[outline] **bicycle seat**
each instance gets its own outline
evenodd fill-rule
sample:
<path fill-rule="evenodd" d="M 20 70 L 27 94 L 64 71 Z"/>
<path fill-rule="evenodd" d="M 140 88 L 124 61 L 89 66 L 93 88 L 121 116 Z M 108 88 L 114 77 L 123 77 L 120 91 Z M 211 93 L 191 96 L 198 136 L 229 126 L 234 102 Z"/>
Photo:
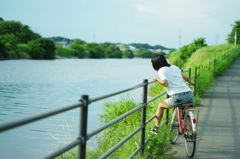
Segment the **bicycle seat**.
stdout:
<path fill-rule="evenodd" d="M 180 105 L 184 106 L 182 107 L 193 107 L 193 103 L 184 103 Z"/>
<path fill-rule="evenodd" d="M 193 107 L 193 103 L 182 103 L 184 104 L 180 104 L 179 107 L 181 109 L 188 108 L 186 109 L 191 109 Z"/>

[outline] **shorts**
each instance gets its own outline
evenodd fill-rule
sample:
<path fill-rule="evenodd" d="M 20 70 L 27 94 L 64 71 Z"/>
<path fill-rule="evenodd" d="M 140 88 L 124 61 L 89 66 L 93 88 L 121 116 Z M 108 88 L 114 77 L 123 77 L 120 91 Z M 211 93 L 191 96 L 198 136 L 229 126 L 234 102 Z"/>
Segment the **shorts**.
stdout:
<path fill-rule="evenodd" d="M 186 92 L 175 94 L 171 96 L 165 100 L 170 106 L 175 108 L 176 107 L 184 103 L 191 103 L 195 102 L 193 100 L 193 95 L 191 91 L 187 92 Z"/>

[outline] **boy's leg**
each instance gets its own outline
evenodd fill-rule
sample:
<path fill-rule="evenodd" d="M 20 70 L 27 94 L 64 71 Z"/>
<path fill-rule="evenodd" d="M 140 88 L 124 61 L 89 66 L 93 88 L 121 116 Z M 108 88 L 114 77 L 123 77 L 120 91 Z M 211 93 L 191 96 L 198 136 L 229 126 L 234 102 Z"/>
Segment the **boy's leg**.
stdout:
<path fill-rule="evenodd" d="M 166 102 L 166 100 L 165 100 L 161 102 L 160 102 L 157 109 L 156 114 L 156 119 L 155 126 L 157 126 L 158 127 L 160 123 L 163 116 L 164 110 L 165 109 L 173 108 Z"/>

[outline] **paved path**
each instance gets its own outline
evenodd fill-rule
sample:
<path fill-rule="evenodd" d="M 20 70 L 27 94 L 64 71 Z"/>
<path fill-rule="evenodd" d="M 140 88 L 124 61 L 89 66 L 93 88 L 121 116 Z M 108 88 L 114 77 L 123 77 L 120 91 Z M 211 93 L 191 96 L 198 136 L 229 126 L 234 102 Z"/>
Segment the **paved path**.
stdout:
<path fill-rule="evenodd" d="M 206 140 L 197 140 L 197 147 L 196 152 L 194 158 L 197 159 L 240 159 L 240 57 L 235 61 L 234 61 L 231 67 L 225 71 L 223 75 L 217 77 L 216 82 L 213 88 L 208 91 L 201 96 L 203 105 L 198 107 L 200 111 L 198 127 L 198 137 L 205 139 Z M 173 145 L 174 149 L 179 152 L 175 155 L 174 159 L 182 159 L 187 158 L 185 151 L 182 135 L 179 139 L 176 144 L 177 145 Z"/>

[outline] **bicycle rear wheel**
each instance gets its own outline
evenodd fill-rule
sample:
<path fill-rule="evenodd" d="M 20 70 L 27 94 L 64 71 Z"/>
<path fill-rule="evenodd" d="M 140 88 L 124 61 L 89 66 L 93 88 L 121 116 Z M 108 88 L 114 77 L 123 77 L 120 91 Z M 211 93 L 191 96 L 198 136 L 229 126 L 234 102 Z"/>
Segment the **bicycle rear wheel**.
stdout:
<path fill-rule="evenodd" d="M 174 144 L 175 144 L 177 140 L 179 135 L 178 120 L 177 109 L 175 109 L 173 113 L 170 125 L 170 129 L 171 137 L 172 137 L 171 139 L 171 143 Z"/>
<path fill-rule="evenodd" d="M 191 120 L 189 115 L 187 115 L 185 121 L 185 132 L 184 136 L 185 138 L 185 146 L 186 152 L 188 157 L 191 158 L 194 156 L 196 144 L 196 135 L 193 134 L 193 132 Z"/>

